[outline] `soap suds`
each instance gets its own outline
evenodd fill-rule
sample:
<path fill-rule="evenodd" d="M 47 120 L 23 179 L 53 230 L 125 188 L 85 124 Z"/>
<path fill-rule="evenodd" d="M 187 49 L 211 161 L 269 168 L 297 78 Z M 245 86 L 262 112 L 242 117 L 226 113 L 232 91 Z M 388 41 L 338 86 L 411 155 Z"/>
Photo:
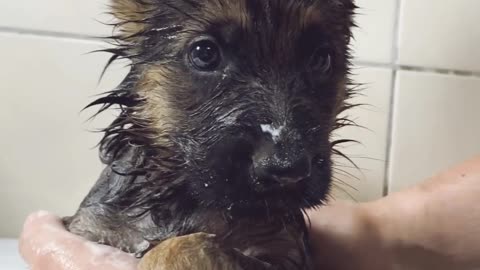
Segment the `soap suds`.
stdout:
<path fill-rule="evenodd" d="M 51 214 L 50 213 L 46 211 L 39 211 L 37 212 L 32 214 L 27 217 L 25 221 L 25 225 L 29 224 L 36 221 L 37 220 L 47 216 Z"/>
<path fill-rule="evenodd" d="M 105 246 L 93 243 L 87 242 L 85 244 L 87 248 L 93 255 L 90 260 L 90 265 L 93 265 L 99 267 L 112 266 L 119 269 L 128 267 L 133 261 L 134 263 L 133 255 L 121 252 L 120 250 L 115 250 L 109 246 Z"/>
<path fill-rule="evenodd" d="M 221 123 L 227 126 L 229 126 L 234 125 L 237 121 L 241 114 L 241 112 L 237 109 L 239 108 L 234 108 L 230 110 L 217 118 L 216 120 Z"/>
<path fill-rule="evenodd" d="M 267 124 L 262 124 L 261 127 L 263 133 L 267 133 L 271 135 L 272 139 L 275 143 L 277 143 L 281 135 L 281 134 L 285 127 L 284 125 L 281 126 L 276 128 L 271 125 Z"/>
<path fill-rule="evenodd" d="M 40 211 L 39 211 L 34 215 L 38 218 L 39 218 L 49 215 L 50 213 L 46 211 L 42 210 Z"/>
<path fill-rule="evenodd" d="M 36 250 L 37 256 L 40 257 L 49 256 L 58 263 L 58 265 L 62 266 L 62 269 L 69 270 L 78 270 L 81 268 L 75 263 L 73 254 L 70 253 L 68 247 L 65 245 L 54 242 L 52 242 Z"/>

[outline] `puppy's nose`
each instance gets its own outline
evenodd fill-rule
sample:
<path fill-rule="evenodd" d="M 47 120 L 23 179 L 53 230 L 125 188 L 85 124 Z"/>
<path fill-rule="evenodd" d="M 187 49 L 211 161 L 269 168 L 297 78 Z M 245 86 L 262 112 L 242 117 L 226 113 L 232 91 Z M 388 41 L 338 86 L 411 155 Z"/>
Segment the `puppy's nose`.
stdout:
<path fill-rule="evenodd" d="M 256 179 L 264 184 L 282 185 L 282 186 L 295 184 L 309 177 L 311 172 L 311 161 L 306 154 L 301 154 L 294 155 L 290 154 L 280 155 L 277 153 L 272 153 L 269 155 L 262 155 L 253 159 L 253 167 Z"/>

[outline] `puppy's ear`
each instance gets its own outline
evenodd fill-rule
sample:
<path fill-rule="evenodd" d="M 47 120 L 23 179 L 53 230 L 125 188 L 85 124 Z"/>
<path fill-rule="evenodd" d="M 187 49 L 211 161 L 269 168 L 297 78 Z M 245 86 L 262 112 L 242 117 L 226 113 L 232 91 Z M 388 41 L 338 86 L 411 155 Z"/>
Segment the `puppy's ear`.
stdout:
<path fill-rule="evenodd" d="M 110 0 L 110 7 L 111 13 L 117 20 L 117 27 L 120 35 L 125 37 L 132 36 L 144 30 L 146 24 L 146 20 L 149 18 L 149 14 L 153 11 L 154 5 L 153 0 Z"/>

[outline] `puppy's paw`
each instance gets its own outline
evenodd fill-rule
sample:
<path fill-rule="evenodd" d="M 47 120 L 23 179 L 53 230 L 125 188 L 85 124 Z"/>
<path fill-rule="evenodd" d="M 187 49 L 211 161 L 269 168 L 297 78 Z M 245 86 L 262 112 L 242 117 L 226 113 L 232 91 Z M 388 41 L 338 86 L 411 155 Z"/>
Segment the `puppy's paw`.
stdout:
<path fill-rule="evenodd" d="M 140 262 L 138 270 L 241 270 L 234 258 L 223 251 L 216 241 L 215 235 L 200 233 L 172 238 L 163 242 L 147 253 Z"/>

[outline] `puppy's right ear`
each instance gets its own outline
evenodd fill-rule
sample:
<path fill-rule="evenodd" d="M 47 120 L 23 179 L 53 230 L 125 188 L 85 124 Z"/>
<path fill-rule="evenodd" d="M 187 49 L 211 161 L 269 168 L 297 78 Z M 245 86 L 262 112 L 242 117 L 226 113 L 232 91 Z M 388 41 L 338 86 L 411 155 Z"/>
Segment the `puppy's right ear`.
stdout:
<path fill-rule="evenodd" d="M 125 37 L 132 36 L 144 30 L 147 20 L 155 7 L 154 0 L 110 0 L 110 7 L 111 13 L 117 20 L 117 27 L 120 35 Z"/>

